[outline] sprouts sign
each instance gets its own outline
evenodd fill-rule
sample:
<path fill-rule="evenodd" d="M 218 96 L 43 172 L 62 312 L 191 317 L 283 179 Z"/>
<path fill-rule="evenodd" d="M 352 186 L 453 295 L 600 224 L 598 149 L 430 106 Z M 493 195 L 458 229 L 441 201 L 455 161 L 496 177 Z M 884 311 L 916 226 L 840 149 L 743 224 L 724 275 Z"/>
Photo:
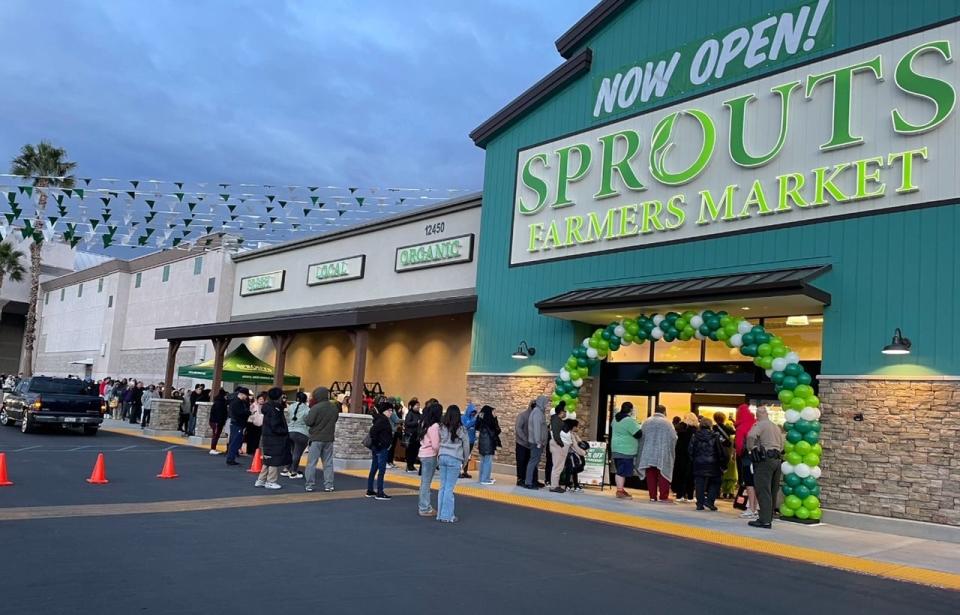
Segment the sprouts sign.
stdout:
<path fill-rule="evenodd" d="M 511 250 L 511 265 L 764 229 L 953 200 L 960 196 L 960 174 L 956 170 L 960 144 L 955 109 L 960 66 L 952 60 L 960 40 L 960 21 L 866 47 L 519 151 L 518 155 Z"/>

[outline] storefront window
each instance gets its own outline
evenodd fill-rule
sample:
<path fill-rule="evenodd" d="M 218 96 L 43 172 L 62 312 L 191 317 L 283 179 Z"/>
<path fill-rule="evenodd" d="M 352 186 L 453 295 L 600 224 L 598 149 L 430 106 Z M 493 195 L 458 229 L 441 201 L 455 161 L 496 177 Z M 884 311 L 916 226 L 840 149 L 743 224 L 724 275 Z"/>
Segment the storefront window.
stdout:
<path fill-rule="evenodd" d="M 708 341 L 706 344 L 705 360 L 709 362 L 745 362 L 752 361 L 752 357 L 742 355 L 738 347 L 728 348 L 725 343 L 718 341 L 719 342 Z"/>
<path fill-rule="evenodd" d="M 610 353 L 607 360 L 611 362 L 623 362 L 646 363 L 650 362 L 650 356 L 651 346 L 649 342 L 641 344 L 632 344 L 628 346 L 622 346 L 616 351 Z"/>
<path fill-rule="evenodd" d="M 654 359 L 657 362 L 697 362 L 701 361 L 701 340 L 693 339 L 686 341 L 676 340 L 672 342 L 655 342 Z"/>
<path fill-rule="evenodd" d="M 801 360 L 809 360 L 818 361 L 822 360 L 822 337 L 823 317 L 811 315 L 777 318 L 769 318 L 764 320 L 764 326 L 767 331 L 782 338 L 786 346 L 799 354 Z"/>

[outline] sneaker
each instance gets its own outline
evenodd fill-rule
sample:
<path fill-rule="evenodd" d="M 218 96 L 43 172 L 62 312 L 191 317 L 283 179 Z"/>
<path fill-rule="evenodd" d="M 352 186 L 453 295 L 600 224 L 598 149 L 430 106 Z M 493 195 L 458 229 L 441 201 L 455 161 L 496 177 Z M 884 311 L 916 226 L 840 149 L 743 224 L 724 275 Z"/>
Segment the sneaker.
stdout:
<path fill-rule="evenodd" d="M 332 492 L 335 490 L 334 487 L 326 487 L 322 490 L 325 492 Z"/>
<path fill-rule="evenodd" d="M 565 493 L 565 489 L 561 487 L 557 487 L 549 490 L 550 492 L 557 493 Z"/>
<path fill-rule="evenodd" d="M 365 496 L 365 497 L 370 498 L 372 498 L 376 496 L 376 492 L 369 490 L 367 490 Z"/>
<path fill-rule="evenodd" d="M 757 520 L 749 521 L 748 524 L 749 526 L 754 527 L 766 529 L 772 529 L 772 524 L 760 522 L 757 518 Z"/>
<path fill-rule="evenodd" d="M 533 485 L 524 485 L 524 488 L 530 490 L 538 490 L 542 487 L 534 485 Z"/>
<path fill-rule="evenodd" d="M 629 493 L 624 490 L 617 490 L 616 493 L 616 498 L 621 499 L 632 499 L 632 497 Z"/>
<path fill-rule="evenodd" d="M 210 450 L 208 454 L 212 456 L 216 456 L 221 454 L 219 451 L 215 450 Z"/>
<path fill-rule="evenodd" d="M 658 503 L 667 504 L 673 504 L 676 502 L 675 501 L 668 498 L 666 499 L 664 499 L 658 500 Z"/>
<path fill-rule="evenodd" d="M 395 464 L 391 463 L 387 463 L 386 466 L 387 469 L 394 469 L 396 468 Z"/>
<path fill-rule="evenodd" d="M 311 485 L 305 487 L 305 491 L 308 492 L 312 492 L 314 491 L 314 487 Z"/>
<path fill-rule="evenodd" d="M 706 508 L 713 512 L 717 512 L 718 510 L 718 508 L 714 505 L 706 505 Z"/>
<path fill-rule="evenodd" d="M 283 487 L 279 483 L 275 483 L 271 482 L 272 483 L 265 483 L 264 486 L 265 489 L 274 490 L 280 489 Z"/>
<path fill-rule="evenodd" d="M 574 488 L 574 491 L 578 492 L 582 492 L 583 491 L 583 487 L 581 486 L 579 486 Z"/>
<path fill-rule="evenodd" d="M 463 478 L 468 479 L 473 477 L 468 473 L 465 472 L 460 475 L 460 478 Z"/>
<path fill-rule="evenodd" d="M 740 514 L 740 518 L 752 519 L 757 517 L 758 516 L 756 512 L 748 510 L 744 511 Z"/>
<path fill-rule="evenodd" d="M 493 485 L 495 484 L 495 480 L 490 480 L 488 481 L 481 481 L 480 484 L 483 485 Z"/>
<path fill-rule="evenodd" d="M 280 475 L 284 477 L 291 477 L 291 473 L 288 470 L 284 470 L 280 472 Z"/>
<path fill-rule="evenodd" d="M 406 469 L 405 472 L 408 473 L 418 473 L 418 470 L 416 469 Z"/>
<path fill-rule="evenodd" d="M 384 493 L 374 495 L 376 500 L 387 501 L 391 499 L 391 496 L 388 495 Z"/>
<path fill-rule="evenodd" d="M 254 483 L 254 487 L 258 487 L 257 488 L 261 487 L 265 487 L 266 484 L 265 481 L 259 480 L 259 479 Z"/>
<path fill-rule="evenodd" d="M 458 517 L 454 516 L 450 519 L 446 520 L 437 519 L 439 521 L 443 523 L 454 523 L 458 522 Z"/>
<path fill-rule="evenodd" d="M 431 508 L 427 511 L 418 511 L 418 515 L 422 517 L 435 517 L 437 513 L 436 510 Z"/>
<path fill-rule="evenodd" d="M 289 474 L 289 478 L 294 479 L 299 479 L 303 478 L 304 474 L 297 472 Z"/>
<path fill-rule="evenodd" d="M 698 511 L 704 511 L 705 509 L 705 508 L 701 506 L 697 506 L 696 509 Z"/>
<path fill-rule="evenodd" d="M 230 466 L 236 466 L 240 465 L 239 462 L 233 461 L 226 461 L 226 464 Z"/>

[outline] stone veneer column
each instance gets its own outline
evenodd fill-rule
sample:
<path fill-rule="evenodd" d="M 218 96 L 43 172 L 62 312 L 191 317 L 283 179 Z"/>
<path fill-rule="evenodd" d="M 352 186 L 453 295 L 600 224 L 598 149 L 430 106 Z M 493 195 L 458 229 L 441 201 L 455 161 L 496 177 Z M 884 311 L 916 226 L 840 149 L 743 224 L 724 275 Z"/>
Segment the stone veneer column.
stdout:
<path fill-rule="evenodd" d="M 823 507 L 829 509 L 960 526 L 960 455 L 960 381 L 825 379 L 820 379 L 819 396 L 822 401 L 823 478 L 821 482 Z M 862 421 L 853 418 L 862 413 Z"/>
<path fill-rule="evenodd" d="M 210 411 L 212 406 L 212 402 L 197 402 L 197 410 L 196 425 L 194 431 L 195 435 L 189 438 L 189 443 L 197 445 L 207 445 L 211 443 L 212 433 L 209 424 Z M 227 431 L 225 426 L 224 431 Z"/>
<path fill-rule="evenodd" d="M 495 463 L 515 465 L 515 424 L 518 414 L 527 408 L 529 403 L 541 395 L 550 396 L 554 389 L 556 376 L 551 374 L 533 376 L 498 374 L 467 374 L 467 399 L 473 400 L 477 408 L 487 405 L 494 407 L 502 430 L 501 437 L 503 448 L 497 450 Z M 596 411 L 593 398 L 594 379 L 589 378 L 584 381 L 580 396 L 581 402 L 577 409 L 578 433 L 586 440 L 594 440 L 592 427 Z"/>
<path fill-rule="evenodd" d="M 371 456 L 370 450 L 363 446 L 362 441 L 369 432 L 372 422 L 372 416 L 364 414 L 341 413 L 336 424 L 334 450 L 334 466 L 335 470 L 350 469 L 369 469 Z"/>
<path fill-rule="evenodd" d="M 180 400 L 172 399 L 153 398 L 150 402 L 151 413 L 150 426 L 143 432 L 147 435 L 166 435 L 179 433 L 177 429 Z"/>

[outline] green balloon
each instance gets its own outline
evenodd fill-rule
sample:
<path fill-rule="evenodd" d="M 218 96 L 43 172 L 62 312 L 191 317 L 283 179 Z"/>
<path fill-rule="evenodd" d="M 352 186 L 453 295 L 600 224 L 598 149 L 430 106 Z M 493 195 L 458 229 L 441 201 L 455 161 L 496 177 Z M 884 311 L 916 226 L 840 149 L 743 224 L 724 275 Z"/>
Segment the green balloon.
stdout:
<path fill-rule="evenodd" d="M 757 350 L 759 356 L 764 356 L 764 357 L 772 355 L 772 348 L 769 344 L 766 343 L 758 345 Z"/>
<path fill-rule="evenodd" d="M 793 488 L 793 495 L 795 495 L 802 500 L 803 500 L 810 495 L 810 490 L 805 486 L 801 484 L 795 488 Z"/>
<path fill-rule="evenodd" d="M 812 451 L 812 447 L 809 443 L 805 441 L 801 441 L 794 445 L 794 450 L 801 455 L 806 455 Z"/>
<path fill-rule="evenodd" d="M 785 498 L 784 503 L 788 508 L 795 510 L 801 507 L 803 503 L 801 499 L 794 495 L 790 495 Z"/>
<path fill-rule="evenodd" d="M 820 465 L 820 456 L 813 453 L 809 453 L 803 456 L 803 462 L 809 466 L 814 467 Z"/>
<path fill-rule="evenodd" d="M 809 476 L 802 479 L 802 484 L 808 488 L 811 489 L 817 486 L 817 480 L 814 476 Z"/>
<path fill-rule="evenodd" d="M 819 440 L 819 432 L 811 430 L 805 434 L 802 434 L 801 438 L 811 444 L 817 444 Z M 794 432 L 799 435 L 799 432 Z"/>
<path fill-rule="evenodd" d="M 792 443 L 788 442 L 784 442 L 784 452 L 787 453 L 794 451 L 796 446 Z"/>
<path fill-rule="evenodd" d="M 803 455 L 800 454 L 794 451 L 786 454 L 785 458 L 787 462 L 794 466 L 799 464 L 803 462 Z"/>
<path fill-rule="evenodd" d="M 757 356 L 757 346 L 752 344 L 748 345 L 741 346 L 741 353 L 745 356 L 751 356 L 753 357 Z"/>
<path fill-rule="evenodd" d="M 771 381 L 776 385 L 782 385 L 785 378 L 785 374 L 781 371 L 775 371 L 771 376 Z"/>
<path fill-rule="evenodd" d="M 795 511 L 787 506 L 788 505 L 784 504 L 780 506 L 780 510 L 781 517 L 786 518 L 790 518 L 794 517 Z"/>
<path fill-rule="evenodd" d="M 803 499 L 802 506 L 809 510 L 820 508 L 821 504 L 819 498 L 815 496 L 811 495 Z"/>
<path fill-rule="evenodd" d="M 785 497 L 793 494 L 794 493 L 794 489 L 788 485 L 785 484 L 781 486 L 781 490 Z"/>
<path fill-rule="evenodd" d="M 820 430 L 821 432 L 822 426 L 819 420 L 815 421 L 810 422 L 811 427 L 811 431 L 818 432 L 819 434 Z"/>
<path fill-rule="evenodd" d="M 730 336 L 738 333 L 738 329 L 736 323 L 730 323 L 732 324 L 724 325 L 724 329 L 726 333 Z"/>
<path fill-rule="evenodd" d="M 804 372 L 803 368 L 799 364 L 791 363 L 786 366 L 784 370 L 785 374 L 791 376 L 797 377 Z"/>
<path fill-rule="evenodd" d="M 806 402 L 807 406 L 814 408 L 818 408 L 820 405 L 820 401 L 818 397 L 811 395 L 806 398 Z"/>
<path fill-rule="evenodd" d="M 791 429 L 786 433 L 786 438 L 789 442 L 796 443 L 804 439 L 805 435 L 795 430 Z"/>
<path fill-rule="evenodd" d="M 787 405 L 792 401 L 794 396 L 792 390 L 785 388 L 778 393 L 778 398 L 782 404 Z"/>
<path fill-rule="evenodd" d="M 758 344 L 769 343 L 771 336 L 766 333 L 753 333 L 755 343 Z"/>
<path fill-rule="evenodd" d="M 597 349 L 599 353 L 599 351 L 608 351 L 610 347 L 609 343 L 606 339 L 602 339 L 598 341 Z"/>
<path fill-rule="evenodd" d="M 798 431 L 802 434 L 806 433 L 811 430 L 811 422 L 801 419 L 795 423 L 793 428 Z"/>
<path fill-rule="evenodd" d="M 817 443 L 812 446 L 812 450 L 810 451 L 822 456 L 823 449 L 821 444 Z M 817 428 L 817 431 L 819 431 L 819 425 L 820 427 L 819 421 L 814 421 Z"/>
<path fill-rule="evenodd" d="M 812 377 L 808 373 L 804 372 L 797 376 L 798 381 L 802 384 L 810 385 L 812 381 Z"/>
<path fill-rule="evenodd" d="M 805 398 L 812 396 L 814 393 L 813 389 L 811 386 L 798 383 L 795 387 L 794 390 L 795 395 Z"/>
<path fill-rule="evenodd" d="M 789 474 L 784 477 L 784 482 L 790 486 L 795 487 L 801 484 L 804 480 L 795 474 Z"/>
<path fill-rule="evenodd" d="M 809 511 L 809 519 L 818 521 L 822 519 L 822 509 L 819 508 Z"/>
<path fill-rule="evenodd" d="M 752 333 L 747 333 L 742 335 L 742 339 L 743 345 L 754 345 L 755 343 L 754 337 Z"/>
<path fill-rule="evenodd" d="M 821 493 L 821 489 L 819 485 L 817 485 L 809 489 L 811 493 L 811 494 L 815 496 L 819 496 Z"/>
<path fill-rule="evenodd" d="M 794 390 L 798 385 L 797 378 L 793 376 L 785 375 L 782 381 L 782 386 L 786 389 Z"/>
<path fill-rule="evenodd" d="M 788 352 L 787 348 L 781 345 L 771 345 L 772 349 L 772 356 L 776 358 L 780 358 L 785 357 Z"/>
<path fill-rule="evenodd" d="M 588 344 L 590 347 L 595 349 L 598 348 L 599 340 L 596 338 L 592 337 L 588 340 Z"/>
<path fill-rule="evenodd" d="M 805 408 L 808 400 L 795 396 L 788 404 L 790 408 L 795 410 L 799 412 Z"/>
<path fill-rule="evenodd" d="M 765 370 L 772 369 L 773 356 L 764 356 L 762 357 L 758 357 L 760 364 L 759 366 Z"/>
<path fill-rule="evenodd" d="M 794 511 L 796 518 L 804 520 L 809 519 L 810 515 L 810 511 L 806 508 L 800 507 Z"/>
<path fill-rule="evenodd" d="M 735 322 L 733 320 L 730 316 L 726 315 L 722 315 L 724 316 L 721 316 L 720 321 L 721 326 L 725 328 L 725 329 Z"/>

